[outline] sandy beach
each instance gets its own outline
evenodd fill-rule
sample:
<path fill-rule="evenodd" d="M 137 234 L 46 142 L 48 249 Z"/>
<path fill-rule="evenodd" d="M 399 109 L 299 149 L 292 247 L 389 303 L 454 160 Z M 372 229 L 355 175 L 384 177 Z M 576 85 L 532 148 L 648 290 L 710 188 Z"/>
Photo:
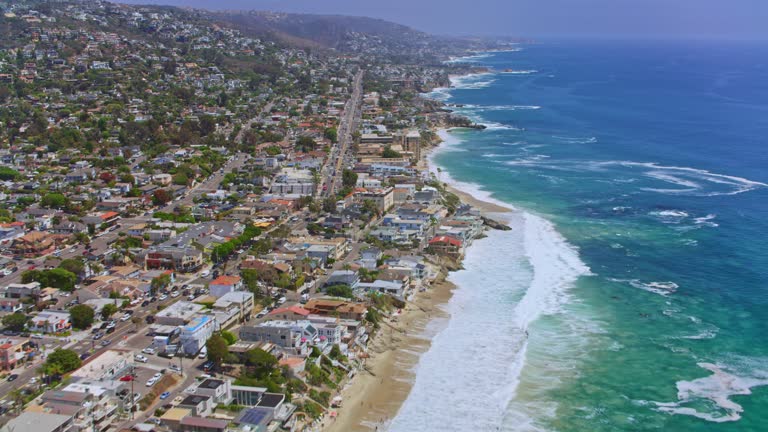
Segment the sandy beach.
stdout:
<path fill-rule="evenodd" d="M 414 368 L 419 361 L 419 356 L 429 348 L 431 340 L 421 335 L 428 324 L 435 319 L 447 319 L 447 315 L 440 307 L 450 299 L 454 285 L 448 281 L 438 279 L 428 291 L 417 293 L 415 297 L 395 320 L 383 325 L 369 346 L 370 358 L 366 360 L 365 370 L 361 370 L 342 391 L 343 405 L 339 410 L 336 420 L 332 420 L 323 430 L 328 432 L 369 431 L 395 416 L 411 389 L 415 377 Z"/>
<path fill-rule="evenodd" d="M 343 406 L 337 410 L 337 419 L 326 419 L 323 432 L 347 432 L 376 430 L 378 425 L 384 425 L 396 415 L 412 388 L 415 377 L 415 369 L 421 355 L 429 349 L 432 340 L 424 333 L 427 326 L 435 320 L 446 320 L 450 317 L 443 307 L 451 298 L 455 285 L 446 279 L 448 272 L 443 270 L 428 290 L 417 293 L 395 320 L 384 323 L 369 345 L 370 358 L 366 360 L 365 367 L 342 389 Z M 497 217 L 513 211 L 509 208 L 481 200 L 448 184 L 447 190 L 457 195 L 463 202 L 480 210 L 486 217 Z M 419 166 L 425 169 L 429 163 L 428 154 L 439 147 L 435 146 L 426 152 Z"/>

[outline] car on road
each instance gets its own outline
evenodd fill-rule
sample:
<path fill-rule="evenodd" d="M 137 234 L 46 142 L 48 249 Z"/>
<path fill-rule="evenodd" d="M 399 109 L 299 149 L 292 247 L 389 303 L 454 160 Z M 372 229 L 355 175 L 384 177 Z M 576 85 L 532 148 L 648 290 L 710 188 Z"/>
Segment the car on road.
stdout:
<path fill-rule="evenodd" d="M 144 349 L 143 348 L 142 353 L 147 354 L 155 354 L 156 350 L 150 347 L 148 347 Z"/>
<path fill-rule="evenodd" d="M 201 277 L 205 278 L 209 276 L 210 274 L 210 270 L 203 270 L 201 273 Z"/>
<path fill-rule="evenodd" d="M 84 353 L 80 355 L 80 359 L 83 360 L 87 359 L 90 355 L 89 353 Z"/>
<path fill-rule="evenodd" d="M 30 338 L 35 339 L 43 339 L 43 335 L 39 334 L 32 334 L 30 337 Z"/>
<path fill-rule="evenodd" d="M 267 312 L 263 310 L 259 312 L 256 316 L 257 320 L 259 318 L 263 318 L 267 313 Z"/>
<path fill-rule="evenodd" d="M 150 301 L 149 300 L 145 300 L 141 303 L 141 307 L 145 307 L 149 305 Z"/>
<path fill-rule="evenodd" d="M 159 425 L 161 424 L 161 420 L 159 418 L 155 417 L 152 417 L 147 420 L 147 421 L 154 424 Z"/>
<path fill-rule="evenodd" d="M 133 402 L 136 403 L 141 399 L 141 397 L 140 393 L 134 393 L 133 398 Z"/>
<path fill-rule="evenodd" d="M 148 362 L 148 358 L 145 356 L 140 354 L 136 354 L 134 358 L 136 362 L 146 363 Z"/>
<path fill-rule="evenodd" d="M 160 395 L 160 399 L 162 400 L 166 399 L 170 396 L 170 392 L 166 392 L 168 391 L 164 392 Z"/>
<path fill-rule="evenodd" d="M 2 273 L 4 276 L 8 276 L 12 274 L 14 272 L 10 269 L 6 269 L 8 268 L 4 269 Z"/>
<path fill-rule="evenodd" d="M 174 298 L 178 297 L 181 294 L 177 291 L 172 291 L 171 293 L 171 297 Z"/>
<path fill-rule="evenodd" d="M 162 301 L 166 300 L 169 297 L 165 294 L 163 294 L 159 296 L 159 300 Z"/>
<path fill-rule="evenodd" d="M 135 376 L 131 374 L 127 374 L 119 378 L 119 381 L 128 382 L 133 381 L 135 378 Z"/>
<path fill-rule="evenodd" d="M 33 377 L 29 380 L 29 384 L 33 385 L 37 383 L 38 381 L 37 377 Z"/>
<path fill-rule="evenodd" d="M 146 386 L 149 387 L 153 386 L 158 380 L 157 378 L 152 377 L 146 382 Z"/>
<path fill-rule="evenodd" d="M 93 340 L 98 340 L 102 338 L 105 334 L 106 333 L 101 332 L 99 332 L 93 336 Z"/>
<path fill-rule="evenodd" d="M 106 329 L 107 327 L 107 329 L 116 327 L 116 322 L 112 321 L 110 321 L 111 322 L 107 323 Z"/>
<path fill-rule="evenodd" d="M 104 339 L 101 343 L 102 346 L 109 346 L 107 345 L 111 344 L 111 340 L 107 339 L 105 341 Z"/>
<path fill-rule="evenodd" d="M 181 372 L 181 368 L 177 365 L 174 364 L 169 367 L 172 371 L 178 372 Z"/>
<path fill-rule="evenodd" d="M 131 316 L 130 314 L 125 314 L 119 319 L 124 322 L 130 320 Z"/>
<path fill-rule="evenodd" d="M 111 327 L 106 329 L 106 334 L 110 334 L 115 332 L 115 327 Z"/>
<path fill-rule="evenodd" d="M 18 374 L 12 374 L 8 377 L 7 381 L 11 382 L 16 380 L 19 376 Z"/>

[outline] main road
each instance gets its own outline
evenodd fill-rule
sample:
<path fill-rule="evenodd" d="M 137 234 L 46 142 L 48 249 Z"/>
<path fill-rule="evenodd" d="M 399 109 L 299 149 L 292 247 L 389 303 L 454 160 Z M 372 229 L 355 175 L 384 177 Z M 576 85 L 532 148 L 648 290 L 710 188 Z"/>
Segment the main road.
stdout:
<path fill-rule="evenodd" d="M 327 189 L 323 193 L 325 196 L 332 197 L 340 187 L 343 168 L 343 163 L 350 149 L 350 145 L 353 139 L 352 134 L 357 128 L 361 113 L 363 70 L 359 70 L 355 76 L 353 83 L 353 92 L 345 107 L 337 133 L 338 139 L 338 145 L 333 148 L 331 155 L 329 155 L 329 162 L 332 166 L 331 172 L 326 166 L 323 180 L 323 184 L 327 185 Z"/>

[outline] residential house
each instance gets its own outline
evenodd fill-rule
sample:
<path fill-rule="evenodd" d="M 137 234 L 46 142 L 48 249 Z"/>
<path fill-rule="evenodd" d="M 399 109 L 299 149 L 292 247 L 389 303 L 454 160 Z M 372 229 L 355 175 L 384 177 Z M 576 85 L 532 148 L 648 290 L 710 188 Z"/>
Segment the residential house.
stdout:
<path fill-rule="evenodd" d="M 70 315 L 69 312 L 50 311 L 46 310 L 39 313 L 29 322 L 28 327 L 31 332 L 41 332 L 50 334 L 62 332 L 71 329 Z"/>

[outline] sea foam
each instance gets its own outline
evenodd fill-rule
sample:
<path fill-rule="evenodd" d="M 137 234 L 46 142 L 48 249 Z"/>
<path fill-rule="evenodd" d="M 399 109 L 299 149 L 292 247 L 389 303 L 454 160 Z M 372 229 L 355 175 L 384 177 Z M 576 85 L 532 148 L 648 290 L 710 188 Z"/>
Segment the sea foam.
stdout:
<path fill-rule="evenodd" d="M 568 290 L 581 275 L 589 274 L 589 270 L 579 258 L 577 253 L 556 230 L 553 224 L 540 216 L 521 211 L 505 214 L 512 231 L 488 231 L 488 237 L 477 241 L 468 250 L 463 270 L 450 274 L 449 279 L 458 286 L 447 306 L 450 317 L 446 327 L 435 336 L 429 350 L 423 354 L 417 366 L 414 387 L 395 418 L 386 426 L 389 431 L 439 430 L 444 431 L 489 430 L 508 429 L 509 403 L 516 397 L 521 375 L 525 371 L 530 332 L 536 331 L 531 326 L 542 316 L 560 313 L 564 304 L 569 300 Z M 455 181 L 431 164 L 432 172 L 464 191 L 480 199 L 508 206 L 477 186 Z M 442 130 L 443 146 L 449 149 L 460 142 Z M 522 420 L 534 428 L 534 418 Z M 511 414 L 521 419 L 520 412 Z"/>

